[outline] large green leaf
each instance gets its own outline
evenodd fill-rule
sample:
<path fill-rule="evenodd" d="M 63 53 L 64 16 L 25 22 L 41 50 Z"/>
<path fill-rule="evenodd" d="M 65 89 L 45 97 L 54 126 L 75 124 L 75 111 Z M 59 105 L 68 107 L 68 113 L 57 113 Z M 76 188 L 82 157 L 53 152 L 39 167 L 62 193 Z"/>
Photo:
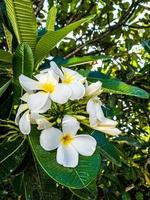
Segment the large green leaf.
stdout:
<path fill-rule="evenodd" d="M 53 179 L 57 182 L 67 187 L 78 189 L 82 188 L 86 186 L 92 181 L 96 178 L 97 175 L 100 168 L 100 157 L 98 152 L 97 151 L 92 155 L 94 156 L 86 157 L 80 156 L 79 165 L 75 168 L 66 168 L 60 165 L 56 162 L 56 151 L 52 151 L 50 152 L 46 151 L 40 146 L 39 141 L 39 133 L 35 130 L 33 130 L 29 137 L 30 144 L 33 152 L 38 162 L 46 173 Z"/>
<path fill-rule="evenodd" d="M 109 60 L 112 58 L 108 55 L 91 55 L 91 56 L 75 57 L 68 59 L 57 59 L 57 56 L 56 59 L 55 58 L 57 64 L 62 66 L 66 67 L 70 66 L 69 67 L 73 66 L 80 65 L 88 63 L 91 63 L 98 60 L 102 60 L 104 61 Z"/>
<path fill-rule="evenodd" d="M 5 91 L 6 91 L 10 84 L 12 80 L 9 80 L 9 81 L 5 83 L 1 88 L 0 86 L 0 98 L 2 96 Z"/>
<path fill-rule="evenodd" d="M 93 15 L 88 17 L 72 23 L 57 31 L 48 31 L 39 41 L 36 46 L 35 53 L 35 66 L 36 66 L 49 54 L 50 50 L 54 48 L 57 44 L 59 42 L 69 33 L 78 27 L 82 24 L 90 20 L 94 17 Z"/>
<path fill-rule="evenodd" d="M 13 63 L 13 85 L 14 99 L 14 103 L 18 103 L 21 96 L 22 95 L 21 88 L 19 81 L 19 76 L 22 74 L 27 75 L 25 76 L 31 77 L 32 75 L 34 64 L 33 56 L 32 51 L 28 44 L 24 43 L 22 43 L 17 47 L 16 52 L 14 56 Z"/>
<path fill-rule="evenodd" d="M 109 141 L 102 133 L 98 131 L 94 131 L 92 134 L 93 137 L 95 138 L 100 149 L 101 154 L 109 160 L 118 166 L 121 166 L 121 154 L 119 150 L 110 142 Z"/>
<path fill-rule="evenodd" d="M 16 36 L 19 43 L 25 42 L 34 50 L 36 43 L 37 26 L 35 17 L 34 15 L 32 1 L 30 0 L 5 0 L 6 7 L 8 14 L 10 20 Z"/>
<path fill-rule="evenodd" d="M 98 190 L 97 192 L 96 180 L 93 181 L 93 182 L 88 185 L 88 186 L 84 188 L 79 190 L 77 189 L 70 189 L 72 193 L 81 199 L 85 200 L 89 199 L 87 200 L 95 200 L 97 196 Z"/>
<path fill-rule="evenodd" d="M 8 63 L 12 63 L 12 61 L 13 55 L 10 53 L 1 49 L 0 50 L 0 61 Z"/>
<path fill-rule="evenodd" d="M 46 29 L 49 31 L 54 31 L 54 27 L 56 19 L 57 9 L 57 8 L 53 6 L 49 11 L 48 14 L 46 24 Z"/>
<path fill-rule="evenodd" d="M 142 41 L 142 44 L 145 50 L 150 54 L 150 40 L 146 40 Z"/>
<path fill-rule="evenodd" d="M 125 95 L 133 96 L 146 99 L 149 98 L 149 93 L 144 90 L 138 87 L 132 86 L 125 83 L 116 79 L 114 79 L 105 75 L 105 74 L 100 73 L 97 71 L 93 71 L 95 72 L 90 72 L 88 78 L 89 81 L 94 82 L 98 81 L 98 80 L 102 82 L 102 85 L 104 92 L 120 94 Z"/>
<path fill-rule="evenodd" d="M 25 139 L 19 138 L 15 140 L 15 141 L 3 143 L 0 146 L 0 181 L 4 180 L 6 178 L 16 169 L 23 159 L 27 150 L 27 141 L 26 143 Z"/>
<path fill-rule="evenodd" d="M 36 165 L 35 168 L 31 165 L 24 171 L 24 173 L 23 177 L 19 177 L 23 179 L 19 182 L 22 182 L 23 183 L 23 187 L 25 194 L 25 199 L 28 200 L 53 200 L 51 199 L 57 200 L 61 200 L 62 195 L 62 190 L 56 186 L 56 183 L 43 171 L 39 165 Z"/>

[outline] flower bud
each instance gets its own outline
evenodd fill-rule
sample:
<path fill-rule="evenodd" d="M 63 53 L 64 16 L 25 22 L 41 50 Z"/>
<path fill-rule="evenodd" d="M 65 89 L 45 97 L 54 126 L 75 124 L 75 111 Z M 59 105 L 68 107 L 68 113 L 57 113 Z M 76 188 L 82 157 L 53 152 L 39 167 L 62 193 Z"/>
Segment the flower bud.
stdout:
<path fill-rule="evenodd" d="M 101 92 L 102 94 L 102 88 L 101 90 L 102 84 L 100 81 L 96 81 L 98 82 L 93 83 L 86 87 L 85 96 L 96 96 L 100 94 Z"/>

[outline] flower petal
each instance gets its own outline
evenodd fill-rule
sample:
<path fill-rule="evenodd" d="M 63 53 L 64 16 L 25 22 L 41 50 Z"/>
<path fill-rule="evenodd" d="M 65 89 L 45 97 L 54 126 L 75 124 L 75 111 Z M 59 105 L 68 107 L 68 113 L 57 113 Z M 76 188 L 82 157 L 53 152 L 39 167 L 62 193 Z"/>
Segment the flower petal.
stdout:
<path fill-rule="evenodd" d="M 22 74 L 22 75 L 19 76 L 19 80 L 21 85 L 24 90 L 28 92 L 29 91 L 31 91 L 39 89 L 39 85 L 38 81 L 36 81 Z"/>
<path fill-rule="evenodd" d="M 38 126 L 37 128 L 38 130 L 47 129 L 51 127 L 52 127 L 51 123 L 46 119 L 47 118 L 37 113 L 32 113 L 31 116 L 32 120 L 34 120 Z"/>
<path fill-rule="evenodd" d="M 31 132 L 31 128 L 30 117 L 29 111 L 26 111 L 22 116 L 20 119 L 19 124 L 19 128 L 22 133 L 26 135 L 27 135 Z"/>
<path fill-rule="evenodd" d="M 78 153 L 72 145 L 66 146 L 68 147 L 62 147 L 64 146 L 60 145 L 57 150 L 57 154 L 56 159 L 59 164 L 64 166 L 65 167 L 69 167 L 73 168 L 77 166 L 78 165 L 78 161 L 79 157 Z"/>
<path fill-rule="evenodd" d="M 62 79 L 63 79 L 64 76 L 62 72 L 55 62 L 53 61 L 50 62 L 51 68 L 49 69 L 53 70 L 53 71 L 56 75 Z"/>
<path fill-rule="evenodd" d="M 100 121 L 99 120 L 98 125 L 102 127 L 115 128 L 115 126 L 119 123 L 116 121 L 112 120 L 108 118 L 104 118 L 103 121 Z"/>
<path fill-rule="evenodd" d="M 102 91 L 101 89 L 102 83 L 100 81 L 96 81 L 98 82 L 93 83 L 86 87 L 86 88 L 85 96 L 95 96 L 99 95 Z"/>
<path fill-rule="evenodd" d="M 80 154 L 86 156 L 90 156 L 95 152 L 96 146 L 96 141 L 92 136 L 88 135 L 76 135 L 74 138 L 72 145 L 73 145 L 78 152 Z"/>
<path fill-rule="evenodd" d="M 105 117 L 101 106 L 102 104 L 98 97 L 93 97 L 95 98 L 92 98 L 88 101 L 86 109 L 89 114 L 91 119 L 93 118 L 97 118 L 98 120 L 103 121 Z"/>
<path fill-rule="evenodd" d="M 122 133 L 121 132 L 118 128 L 113 128 L 107 127 L 96 126 L 98 127 L 93 127 L 93 129 L 97 130 L 112 136 L 117 136 Z"/>
<path fill-rule="evenodd" d="M 54 92 L 50 94 L 51 99 L 55 102 L 61 104 L 63 104 L 67 102 L 71 94 L 71 92 L 70 88 L 66 85 L 62 83 L 60 84 L 58 84 L 55 88 Z"/>
<path fill-rule="evenodd" d="M 62 71 L 63 71 L 65 75 L 65 73 L 69 74 L 75 78 L 75 81 L 82 83 L 84 83 L 86 79 L 86 78 L 81 75 L 77 72 L 73 70 L 63 67 L 62 66 Z"/>
<path fill-rule="evenodd" d="M 79 82 L 75 82 L 71 84 L 69 84 L 70 89 L 71 87 L 71 93 L 72 91 L 70 99 L 73 100 L 80 99 L 84 96 L 85 92 L 85 88 L 83 84 Z"/>
<path fill-rule="evenodd" d="M 38 93 L 30 95 L 28 99 L 28 102 L 29 108 L 31 111 L 38 112 L 41 110 L 39 109 L 43 109 L 44 106 L 47 106 L 47 102 L 49 97 L 49 93 L 42 92 L 38 92 Z M 48 107 L 47 110 L 49 109 Z"/>
<path fill-rule="evenodd" d="M 28 109 L 28 105 L 26 104 L 21 104 L 18 109 L 15 119 L 15 122 L 17 126 L 19 124 L 20 116 L 21 113 Z"/>
<path fill-rule="evenodd" d="M 76 134 L 80 127 L 80 125 L 76 118 L 73 117 L 68 115 L 65 115 L 62 121 L 62 127 L 63 133 L 70 133 L 72 135 L 76 135 Z"/>
<path fill-rule="evenodd" d="M 52 127 L 50 128 L 49 128 L 45 130 L 42 131 L 40 137 L 40 144 L 44 150 L 45 149 L 46 151 L 50 151 L 56 149 L 58 146 L 60 141 L 60 137 L 62 134 L 62 133 L 59 129 Z"/>

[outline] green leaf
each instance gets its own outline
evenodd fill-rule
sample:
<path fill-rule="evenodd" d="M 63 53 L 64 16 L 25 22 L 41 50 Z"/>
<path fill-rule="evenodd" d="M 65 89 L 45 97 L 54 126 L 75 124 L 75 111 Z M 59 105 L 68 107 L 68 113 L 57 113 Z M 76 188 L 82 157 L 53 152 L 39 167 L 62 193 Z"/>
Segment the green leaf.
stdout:
<path fill-rule="evenodd" d="M 1 49 L 0 50 L 0 61 L 8 63 L 12 63 L 12 61 L 13 55 L 10 53 Z"/>
<path fill-rule="evenodd" d="M 57 8 L 53 6 L 49 11 L 48 14 L 46 24 L 46 29 L 49 31 L 54 31 L 55 22 L 56 20 Z"/>
<path fill-rule="evenodd" d="M 147 51 L 150 55 L 150 40 L 146 40 L 142 41 L 142 46 L 144 47 L 145 51 Z"/>
<path fill-rule="evenodd" d="M 149 93 L 144 90 L 138 87 L 132 86 L 125 83 L 116 79 L 110 78 L 112 77 L 107 76 L 104 74 L 97 72 L 99 71 L 89 72 L 88 80 L 92 82 L 101 81 L 104 92 L 120 94 L 125 95 L 133 96 L 145 99 L 148 99 L 149 97 Z"/>
<path fill-rule="evenodd" d="M 91 55 L 91 56 L 75 57 L 68 59 L 64 59 L 64 60 L 62 64 L 61 63 L 57 63 L 60 64 L 65 67 L 72 66 L 80 65 L 93 62 L 99 60 L 104 60 L 102 61 L 110 60 L 111 58 L 110 56 L 106 55 Z"/>
<path fill-rule="evenodd" d="M 13 37 L 11 33 L 3 23 L 2 26 L 3 24 L 3 28 L 5 35 L 6 39 L 8 48 L 10 53 L 11 51 L 12 53 L 12 41 Z"/>
<path fill-rule="evenodd" d="M 70 189 L 71 192 L 75 195 L 81 199 L 85 200 L 89 199 L 87 200 L 95 200 L 97 196 L 98 191 L 97 190 L 96 181 L 94 180 L 93 182 L 88 185 L 88 186 L 84 188 L 79 190 L 75 189 Z"/>
<path fill-rule="evenodd" d="M 52 50 L 57 44 L 59 42 L 69 33 L 78 27 L 82 24 L 90 20 L 94 17 L 93 15 L 88 17 L 72 23 L 57 31 L 48 31 L 39 41 L 36 46 L 35 53 L 35 66 L 36 66 L 49 54 L 50 50 Z"/>
<path fill-rule="evenodd" d="M 23 182 L 24 186 L 25 194 L 25 199 L 28 200 L 50 200 L 52 199 L 57 200 L 61 200 L 62 194 L 62 190 L 56 186 L 56 183 L 51 179 L 45 173 L 41 168 L 41 167 L 36 165 L 36 163 L 34 164 L 37 166 L 33 167 L 32 165 L 25 170 L 22 182 Z"/>
<path fill-rule="evenodd" d="M 141 143 L 137 140 L 134 138 L 126 136 L 120 136 L 113 139 L 113 141 L 115 141 L 119 143 L 123 143 L 124 145 L 124 143 L 129 145 L 137 147 L 141 147 Z"/>
<path fill-rule="evenodd" d="M 17 0 L 5 0 L 6 7 L 8 15 L 15 33 L 17 39 L 19 44 L 23 42 L 25 42 L 34 50 L 36 44 L 36 40 L 37 28 L 36 19 L 34 15 L 32 1 L 30 0 L 21 0 L 23 1 Z"/>
<path fill-rule="evenodd" d="M 100 153 L 105 157 L 116 165 L 119 166 L 121 166 L 121 158 L 120 158 L 121 156 L 120 151 L 110 142 L 109 141 L 102 133 L 98 131 L 94 131 L 92 135 L 96 140 L 100 150 Z"/>
<path fill-rule="evenodd" d="M 98 152 L 97 151 L 91 156 L 90 157 L 80 156 L 79 163 L 79 165 L 75 168 L 66 168 L 60 165 L 56 162 L 56 151 L 52 151 L 50 152 L 46 151 L 40 146 L 39 141 L 39 134 L 37 130 L 33 130 L 29 137 L 30 144 L 33 152 L 38 162 L 42 168 L 47 174 L 49 176 L 57 182 L 67 187 L 78 189 L 86 187 L 89 183 L 95 179 L 97 175 L 100 168 L 100 157 Z"/>
<path fill-rule="evenodd" d="M 22 43 L 17 47 L 16 52 L 14 56 L 13 63 L 13 85 L 14 99 L 14 103 L 18 104 L 20 98 L 22 94 L 21 89 L 21 87 L 19 81 L 19 76 L 22 74 L 27 75 L 25 76 L 31 77 L 33 72 L 34 63 L 32 51 L 28 44 L 24 43 Z"/>
<path fill-rule="evenodd" d="M 12 80 L 10 80 L 4 84 L 0 89 L 0 98 L 2 96 L 5 91 L 6 91 L 10 84 Z"/>
<path fill-rule="evenodd" d="M 19 138 L 18 137 L 15 141 L 3 143 L 0 146 L 0 181 L 4 180 L 6 178 L 16 169 L 23 159 L 26 153 L 27 149 L 27 141 L 26 143 L 25 139 Z"/>

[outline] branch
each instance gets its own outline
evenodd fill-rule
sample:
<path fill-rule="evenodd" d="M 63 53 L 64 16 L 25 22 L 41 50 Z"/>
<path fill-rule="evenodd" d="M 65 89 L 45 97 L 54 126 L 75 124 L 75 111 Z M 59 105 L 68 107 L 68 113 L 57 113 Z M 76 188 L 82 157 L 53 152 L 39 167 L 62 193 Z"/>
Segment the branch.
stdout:
<path fill-rule="evenodd" d="M 111 34 L 116 30 L 122 27 L 130 18 L 133 14 L 135 10 L 141 1 L 139 0 L 135 1 L 137 2 L 133 1 L 133 2 L 127 11 L 120 19 L 118 23 L 109 27 L 108 28 L 107 30 L 102 33 L 96 38 L 94 38 L 81 45 L 78 47 L 73 51 L 64 57 L 67 58 L 68 58 L 74 55 L 81 50 L 81 49 L 90 44 L 97 42 L 101 43 L 102 40 Z"/>

